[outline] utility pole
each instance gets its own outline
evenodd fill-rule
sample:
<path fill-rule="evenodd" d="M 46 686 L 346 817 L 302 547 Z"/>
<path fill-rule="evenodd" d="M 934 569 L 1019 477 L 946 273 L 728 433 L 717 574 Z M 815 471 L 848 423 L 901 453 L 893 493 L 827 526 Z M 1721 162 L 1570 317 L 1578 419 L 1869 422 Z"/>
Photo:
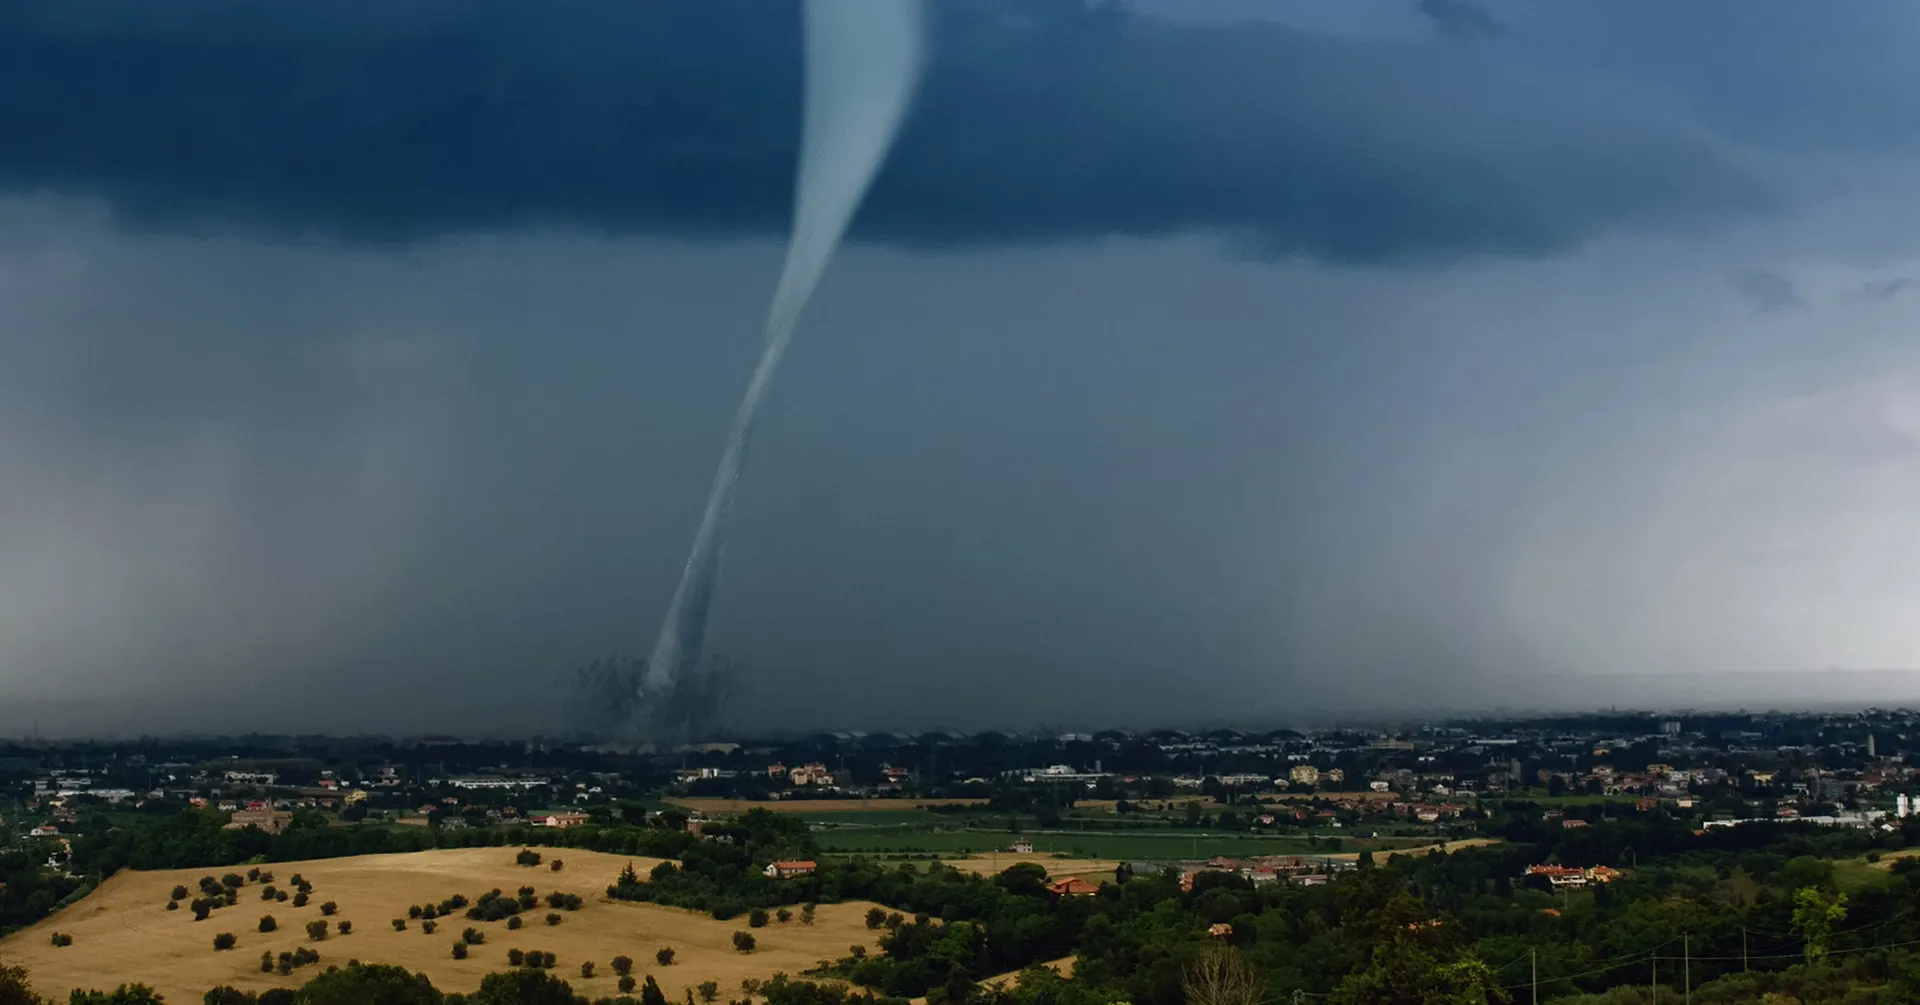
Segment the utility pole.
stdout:
<path fill-rule="evenodd" d="M 1538 1005 L 1537 966 L 1537 949 L 1530 950 L 1531 968 L 1531 998 L 1530 1005 Z"/>
<path fill-rule="evenodd" d="M 1683 932 L 1683 1001 L 1690 1004 L 1690 935 Z"/>
<path fill-rule="evenodd" d="M 1743 925 L 1741 929 L 1742 939 L 1742 951 L 1743 973 L 1748 972 L 1748 958 L 1747 931 Z"/>
<path fill-rule="evenodd" d="M 1650 994 L 1650 1004 L 1657 1005 L 1657 969 L 1658 959 L 1657 949 L 1651 958 Z"/>

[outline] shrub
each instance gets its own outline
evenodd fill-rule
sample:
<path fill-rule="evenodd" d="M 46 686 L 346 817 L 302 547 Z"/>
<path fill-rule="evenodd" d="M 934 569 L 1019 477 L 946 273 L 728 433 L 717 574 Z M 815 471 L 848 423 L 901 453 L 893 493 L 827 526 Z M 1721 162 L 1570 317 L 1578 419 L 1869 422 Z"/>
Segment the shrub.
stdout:
<path fill-rule="evenodd" d="M 315 920 L 310 922 L 305 926 L 306 934 L 311 941 L 322 941 L 327 937 L 328 927 L 327 922 L 320 920 Z"/>
<path fill-rule="evenodd" d="M 584 961 L 580 966 L 580 974 L 583 979 L 589 979 L 593 977 L 595 968 L 595 964 L 591 961 Z"/>
<path fill-rule="evenodd" d="M 898 912 L 893 912 L 886 917 L 885 926 L 889 931 L 897 930 L 903 924 L 905 920 L 902 914 Z"/>
<path fill-rule="evenodd" d="M 269 933 L 277 930 L 277 921 L 273 915 L 265 915 L 260 918 L 258 924 L 258 931 L 262 933 Z"/>
<path fill-rule="evenodd" d="M 550 870 L 554 872 L 558 872 L 562 870 L 563 866 L 563 861 L 559 859 L 555 859 L 550 864 Z"/>
<path fill-rule="evenodd" d="M 538 866 L 543 859 L 539 852 L 523 848 L 516 854 L 516 864 L 523 866 Z"/>
<path fill-rule="evenodd" d="M 461 960 L 467 958 L 468 952 L 468 944 L 461 941 L 456 941 L 452 947 L 452 957 L 457 960 Z"/>
<path fill-rule="evenodd" d="M 562 907 L 566 901 L 566 894 L 557 891 L 549 894 L 545 899 L 549 907 L 556 908 Z"/>
<path fill-rule="evenodd" d="M 73 937 L 68 933 L 54 932 L 51 937 L 51 945 L 55 947 L 62 948 L 72 945 L 73 941 Z"/>
<path fill-rule="evenodd" d="M 432 920 L 427 920 L 422 922 L 421 929 L 424 933 L 430 935 L 434 933 L 437 927 L 437 922 Z"/>
<path fill-rule="evenodd" d="M 565 897 L 565 901 L 562 906 L 567 910 L 572 911 L 578 911 L 583 905 L 583 899 L 577 894 L 568 893 Z"/>
<path fill-rule="evenodd" d="M 390 922 L 396 932 L 405 930 L 407 926 L 407 920 L 402 918 L 395 918 Z"/>
<path fill-rule="evenodd" d="M 519 930 L 523 924 L 521 917 L 516 914 L 508 918 L 507 927 L 510 930 Z"/>
<path fill-rule="evenodd" d="M 733 944 L 737 950 L 743 953 L 750 953 L 755 949 L 756 939 L 751 933 L 744 931 L 736 931 L 732 938 Z"/>
<path fill-rule="evenodd" d="M 265 973 L 271 973 L 274 969 L 274 964 L 273 957 L 270 951 L 263 951 L 261 958 L 260 972 Z"/>
<path fill-rule="evenodd" d="M 289 898 L 288 893 L 284 890 L 280 890 L 275 893 L 274 900 L 277 902 L 287 902 Z M 303 897 L 303 904 L 304 902 L 304 895 Z"/>
<path fill-rule="evenodd" d="M 233 949 L 237 943 L 237 937 L 231 933 L 220 933 L 213 938 L 213 946 L 216 951 L 221 951 Z"/>
<path fill-rule="evenodd" d="M 623 994 L 630 994 L 634 989 L 636 985 L 635 979 L 629 974 L 624 974 L 619 977 L 618 984 L 619 991 Z"/>
<path fill-rule="evenodd" d="M 351 921 L 347 920 L 342 920 L 337 923 L 337 929 L 340 935 L 347 935 L 351 933 L 352 925 Z"/>
<path fill-rule="evenodd" d="M 865 916 L 866 927 L 870 930 L 877 930 L 887 921 L 887 913 L 879 907 L 869 909 Z"/>
<path fill-rule="evenodd" d="M 484 942 L 484 933 L 477 929 L 472 927 L 467 927 L 462 934 L 462 939 L 471 945 L 477 945 Z"/>
<path fill-rule="evenodd" d="M 775 916 L 778 922 L 785 924 L 790 922 L 793 917 L 793 912 L 787 908 L 783 907 L 775 911 Z"/>
<path fill-rule="evenodd" d="M 322 916 L 331 916 L 337 913 L 337 906 L 336 902 L 328 901 L 321 905 L 320 909 Z"/>
<path fill-rule="evenodd" d="M 297 888 L 304 888 L 308 886 L 308 881 L 305 880 L 301 874 L 296 873 L 291 876 L 289 882 Z"/>
<path fill-rule="evenodd" d="M 412 919 L 419 919 L 423 917 L 423 908 L 419 905 L 413 905 L 409 907 L 408 917 Z"/>
<path fill-rule="evenodd" d="M 196 921 L 202 921 L 206 919 L 211 912 L 214 903 L 205 899 L 197 899 L 192 902 L 192 908 Z"/>
<path fill-rule="evenodd" d="M 718 994 L 718 985 L 716 981 L 708 980 L 698 985 L 698 992 L 702 1000 L 709 1003 L 717 1000 Z"/>
<path fill-rule="evenodd" d="M 205 893 L 211 893 L 218 889 L 219 885 L 212 876 L 203 876 L 197 883 L 199 889 Z"/>
<path fill-rule="evenodd" d="M 257 878 L 259 882 L 272 883 L 274 880 L 274 874 L 270 871 L 262 870 Z"/>
<path fill-rule="evenodd" d="M 417 912 L 419 917 L 426 919 L 432 919 L 438 917 L 442 912 L 434 905 L 426 905 L 422 907 L 417 907 L 413 910 Z"/>
<path fill-rule="evenodd" d="M 655 956 L 657 963 L 662 966 L 671 966 L 675 955 L 675 950 L 671 947 L 662 947 L 656 952 Z"/>
<path fill-rule="evenodd" d="M 277 888 L 270 884 L 261 887 L 260 899 L 264 901 L 273 901 L 278 893 Z"/>
<path fill-rule="evenodd" d="M 224 887 L 233 888 L 237 888 L 243 886 L 246 882 L 244 878 L 236 873 L 228 873 L 223 876 L 221 882 Z"/>
<path fill-rule="evenodd" d="M 309 902 L 309 894 L 303 889 L 302 889 L 294 895 L 292 902 L 294 907 L 305 907 Z"/>
<path fill-rule="evenodd" d="M 188 888 L 183 885 L 176 885 L 171 892 L 171 899 L 177 901 L 186 899 L 189 894 Z"/>
<path fill-rule="evenodd" d="M 615 973 L 619 975 L 625 975 L 630 973 L 632 969 L 633 961 L 628 957 L 624 955 L 617 955 L 611 961 L 611 966 Z"/>
<path fill-rule="evenodd" d="M 177 901 L 169 900 L 166 905 L 166 910 L 171 911 L 177 911 L 179 908 L 179 902 Z"/>
<path fill-rule="evenodd" d="M 263 872 L 257 867 L 253 867 L 248 871 L 247 876 L 248 881 L 256 882 L 260 881 Z"/>
<path fill-rule="evenodd" d="M 233 888 L 227 888 L 223 897 L 223 903 L 228 906 L 232 906 L 237 904 L 237 890 Z"/>
<path fill-rule="evenodd" d="M 518 967 L 523 965 L 525 961 L 525 955 L 523 951 L 517 948 L 508 950 L 507 955 L 507 959 L 510 966 Z"/>
<path fill-rule="evenodd" d="M 867 952 L 866 946 L 859 944 L 854 944 L 849 947 L 850 955 L 856 960 L 861 960 L 865 959 Z"/>
<path fill-rule="evenodd" d="M 753 908 L 749 913 L 748 923 L 750 927 L 757 928 L 766 926 L 769 919 L 768 912 L 762 908 Z"/>
<path fill-rule="evenodd" d="M 560 924 L 562 919 L 561 915 L 557 913 L 548 913 L 545 917 L 546 923 L 550 926 L 556 926 Z"/>
<path fill-rule="evenodd" d="M 803 925 L 812 925 L 814 921 L 816 910 L 816 905 L 811 902 L 802 906 L 801 919 Z"/>

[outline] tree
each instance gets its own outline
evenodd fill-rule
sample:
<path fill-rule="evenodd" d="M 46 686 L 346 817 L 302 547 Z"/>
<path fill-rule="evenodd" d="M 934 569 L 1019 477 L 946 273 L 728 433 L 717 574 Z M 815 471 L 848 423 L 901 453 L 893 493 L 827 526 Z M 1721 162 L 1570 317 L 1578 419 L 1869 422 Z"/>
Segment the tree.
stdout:
<path fill-rule="evenodd" d="M 274 969 L 274 960 L 271 951 L 263 951 L 261 958 L 260 972 L 265 973 L 271 973 Z"/>
<path fill-rule="evenodd" d="M 516 855 L 516 864 L 524 866 L 538 866 L 542 860 L 541 854 L 532 850 L 522 848 Z"/>
<path fill-rule="evenodd" d="M 617 984 L 619 991 L 623 994 L 630 994 L 636 988 L 636 982 L 634 978 L 631 974 L 623 974 L 619 976 Z"/>
<path fill-rule="evenodd" d="M 1238 951 L 1222 945 L 1199 955 L 1181 975 L 1181 991 L 1187 995 L 1187 1005 L 1257 1005 L 1265 986 L 1260 974 Z"/>
<path fill-rule="evenodd" d="M 327 938 L 328 926 L 325 921 L 316 919 L 307 923 L 305 927 L 306 934 L 311 941 L 321 941 Z"/>
<path fill-rule="evenodd" d="M 186 899 L 189 894 L 188 888 L 183 885 L 177 885 L 172 888 L 170 899 L 174 901 L 178 901 Z"/>
<path fill-rule="evenodd" d="M 464 941 L 456 941 L 452 947 L 452 957 L 457 960 L 461 960 L 467 958 L 468 952 L 468 944 Z"/>
<path fill-rule="evenodd" d="M 398 932 L 406 930 L 407 924 L 407 920 L 402 918 L 396 918 L 390 921 L 395 931 Z"/>
<path fill-rule="evenodd" d="M 550 926 L 556 926 L 561 924 L 562 918 L 561 914 L 549 912 L 545 917 L 546 923 Z"/>
<path fill-rule="evenodd" d="M 794 916 L 792 910 L 781 906 L 775 913 L 775 917 L 778 922 L 784 924 L 789 923 Z"/>
<path fill-rule="evenodd" d="M 257 1005 L 256 995 L 225 985 L 209 989 L 203 997 L 202 1005 Z"/>
<path fill-rule="evenodd" d="M 519 967 L 525 963 L 525 953 L 518 948 L 508 949 L 507 958 L 510 966 Z"/>
<path fill-rule="evenodd" d="M 220 933 L 215 936 L 213 940 L 213 946 L 216 951 L 232 950 L 237 943 L 237 937 L 232 933 Z"/>
<path fill-rule="evenodd" d="M 849 948 L 850 955 L 857 960 L 864 960 L 868 952 L 866 946 L 859 944 L 851 944 Z"/>
<path fill-rule="evenodd" d="M 431 935 L 437 930 L 437 922 L 433 920 L 424 920 L 421 925 L 421 929 L 423 933 Z"/>
<path fill-rule="evenodd" d="M 51 935 L 50 944 L 57 948 L 64 948 L 72 945 L 73 941 L 73 937 L 67 933 L 56 932 Z"/>
<path fill-rule="evenodd" d="M 192 908 L 195 917 L 195 921 L 204 921 L 210 915 L 213 905 L 211 901 L 201 898 L 193 901 Z"/>
<path fill-rule="evenodd" d="M 1817 886 L 1803 886 L 1794 895 L 1795 906 L 1790 923 L 1791 929 L 1803 939 L 1803 954 L 1809 964 L 1817 963 L 1828 954 L 1830 937 L 1835 926 L 1845 921 L 1847 914 L 1845 893 L 1828 894 Z"/>
<path fill-rule="evenodd" d="M 626 975 L 630 973 L 632 969 L 633 962 L 630 957 L 623 955 L 617 955 L 611 961 L 611 966 L 614 972 L 618 975 Z"/>
<path fill-rule="evenodd" d="M 664 993 L 653 976 L 648 975 L 642 987 L 640 998 L 642 1005 L 668 1005 Z"/>
<path fill-rule="evenodd" d="M 708 980 L 698 985 L 698 992 L 701 1000 L 710 1003 L 716 1001 L 718 996 L 718 985 L 716 981 Z"/>
<path fill-rule="evenodd" d="M 30 982 L 28 974 L 24 967 L 0 964 L 0 1005 L 41 1005 L 41 1000 Z"/>
<path fill-rule="evenodd" d="M 866 927 L 870 930 L 878 930 L 887 920 L 887 913 L 879 907 L 869 909 L 865 916 Z"/>
<path fill-rule="evenodd" d="M 410 973 L 401 967 L 381 964 L 366 964 L 329 970 L 310 981 L 297 992 L 296 1005 L 439 1005 L 443 998 L 424 974 Z"/>
<path fill-rule="evenodd" d="M 808 903 L 802 906 L 801 919 L 803 925 L 812 925 L 814 921 L 816 909 L 816 905 L 812 903 Z"/>
<path fill-rule="evenodd" d="M 675 950 L 671 947 L 661 947 L 655 954 L 657 963 L 662 966 L 671 966 L 675 955 Z"/>
<path fill-rule="evenodd" d="M 510 930 L 520 930 L 523 926 L 523 922 L 521 917 L 516 914 L 508 918 L 507 927 Z"/>
<path fill-rule="evenodd" d="M 755 949 L 756 939 L 751 933 L 744 931 L 736 931 L 733 935 L 732 939 L 734 947 L 742 953 L 750 953 Z"/>
<path fill-rule="evenodd" d="M 567 982 L 543 970 L 519 969 L 507 972 L 488 974 L 482 981 L 481 988 L 467 999 L 467 1005 L 574 1005 L 574 992 Z"/>
<path fill-rule="evenodd" d="M 305 907 L 309 902 L 309 895 L 304 888 L 294 895 L 292 902 L 294 907 Z"/>
<path fill-rule="evenodd" d="M 342 920 L 337 923 L 337 931 L 343 936 L 351 933 L 352 925 L 351 921 L 347 920 Z"/>
<path fill-rule="evenodd" d="M 171 911 L 177 911 L 179 907 L 179 901 L 169 900 L 166 904 L 166 910 Z"/>
<path fill-rule="evenodd" d="M 559 859 L 554 859 L 550 864 L 550 871 L 555 872 L 560 872 L 563 868 L 563 861 Z"/>
<path fill-rule="evenodd" d="M 337 902 L 329 901 L 323 903 L 320 907 L 320 911 L 323 916 L 331 916 L 337 913 Z"/>
<path fill-rule="evenodd" d="M 592 978 L 595 968 L 595 964 L 591 961 L 583 961 L 580 967 L 580 973 L 583 979 L 588 979 Z"/>
<path fill-rule="evenodd" d="M 69 1005 L 162 1005 L 163 997 L 151 987 L 143 984 L 122 984 L 112 992 L 74 990 L 68 998 Z"/>
<path fill-rule="evenodd" d="M 231 888 L 238 888 L 245 884 L 245 879 L 236 873 L 229 873 L 222 876 L 221 883 L 224 887 Z"/>

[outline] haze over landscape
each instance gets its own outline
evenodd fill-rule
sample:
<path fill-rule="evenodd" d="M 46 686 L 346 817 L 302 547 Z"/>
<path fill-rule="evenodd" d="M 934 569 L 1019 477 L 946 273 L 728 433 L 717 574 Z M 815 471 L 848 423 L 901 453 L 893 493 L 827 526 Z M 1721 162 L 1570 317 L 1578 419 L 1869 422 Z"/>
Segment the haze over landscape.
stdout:
<path fill-rule="evenodd" d="M 934 0 L 926 75 L 914 107 L 775 384 L 743 479 L 708 646 L 744 663 L 735 717 L 748 727 L 1080 724 L 1316 715 L 1517 706 L 1890 703 L 1920 698 L 1920 378 L 1918 9 L 1891 1 L 1830 8 L 1788 1 L 1138 0 L 1123 11 L 1036 0 Z M 540 7 L 518 2 L 136 6 L 21 0 L 1 6 L 0 247 L 0 731 L 497 730 L 553 727 L 572 670 L 607 653 L 643 654 L 667 607 L 758 338 L 787 235 L 799 122 L 799 24 L 792 4 L 715 0 Z"/>

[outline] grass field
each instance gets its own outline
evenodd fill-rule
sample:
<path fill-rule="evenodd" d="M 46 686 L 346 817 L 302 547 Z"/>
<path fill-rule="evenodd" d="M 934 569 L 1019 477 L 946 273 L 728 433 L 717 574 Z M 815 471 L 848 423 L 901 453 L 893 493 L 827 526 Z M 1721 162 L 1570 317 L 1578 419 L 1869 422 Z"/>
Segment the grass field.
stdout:
<path fill-rule="evenodd" d="M 674 805 L 712 815 L 736 815 L 755 809 L 766 809 L 776 813 L 819 814 L 850 812 L 898 811 L 915 811 L 930 806 L 967 806 L 984 805 L 988 800 L 975 798 L 931 799 L 860 799 L 774 800 L 763 801 L 719 798 L 674 797 L 666 800 Z"/>
<path fill-rule="evenodd" d="M 565 867 L 559 873 L 514 865 L 514 848 L 481 848 L 273 864 L 277 886 L 298 872 L 314 884 L 312 903 L 303 908 L 261 902 L 257 883 L 241 889 L 239 903 L 196 923 L 190 910 L 165 911 L 171 887 L 236 870 L 122 871 L 80 902 L 0 942 L 0 961 L 27 966 L 40 992 L 65 1000 L 68 988 L 109 988 L 124 981 L 145 981 L 174 1002 L 197 1002 L 213 985 L 228 984 L 246 990 L 298 985 L 323 969 L 355 959 L 425 971 L 442 991 L 473 991 L 485 973 L 506 969 L 508 948 L 549 950 L 558 956 L 557 972 L 590 998 L 614 995 L 617 981 L 608 961 L 621 953 L 634 959 L 636 979 L 653 974 L 671 1001 L 684 1001 L 685 990 L 709 979 L 735 994 L 743 977 L 767 978 L 779 971 L 796 975 L 821 961 L 846 955 L 850 944 L 878 945 L 863 921 L 869 902 L 821 905 L 813 926 L 774 923 L 755 931 L 757 951 L 744 955 L 731 948 L 732 933 L 747 927 L 744 917 L 725 922 L 667 907 L 606 901 L 603 890 L 629 861 L 643 874 L 658 861 L 561 849 Z M 512 894 L 521 885 L 535 886 L 543 900 L 520 931 L 455 915 L 428 936 L 416 920 L 397 933 L 389 919 L 406 917 L 408 906 L 463 893 L 470 899 L 495 887 Z M 287 978 L 259 972 L 260 955 L 303 946 L 317 947 L 322 961 Z M 308 944 L 303 928 L 328 900 L 338 902 L 339 913 L 327 921 L 350 920 L 353 933 Z M 546 926 L 544 896 L 553 891 L 579 893 L 587 903 L 555 927 Z M 468 925 L 485 931 L 487 939 L 464 962 L 451 959 L 451 947 Z M 232 951 L 214 951 L 213 937 L 225 931 L 238 936 Z M 677 951 L 672 966 L 657 965 L 654 952 L 665 945 Z M 75 943 L 62 949 L 49 945 L 52 932 L 71 933 Z M 258 919 L 273 914 L 279 930 L 259 934 Z M 579 977 L 583 960 L 597 964 L 593 979 Z"/>
<path fill-rule="evenodd" d="M 1018 835 L 1006 831 L 872 828 L 821 831 L 814 836 L 824 851 L 848 853 L 906 852 L 977 855 L 1005 849 L 1019 835 L 1031 840 L 1037 853 L 1121 860 L 1169 860 L 1230 856 L 1327 854 L 1333 851 L 1325 842 L 1311 846 L 1305 837 L 1161 831 L 1133 832 L 1047 832 Z M 1367 839 L 1341 838 L 1341 852 L 1418 847 L 1432 843 L 1423 839 Z"/>

